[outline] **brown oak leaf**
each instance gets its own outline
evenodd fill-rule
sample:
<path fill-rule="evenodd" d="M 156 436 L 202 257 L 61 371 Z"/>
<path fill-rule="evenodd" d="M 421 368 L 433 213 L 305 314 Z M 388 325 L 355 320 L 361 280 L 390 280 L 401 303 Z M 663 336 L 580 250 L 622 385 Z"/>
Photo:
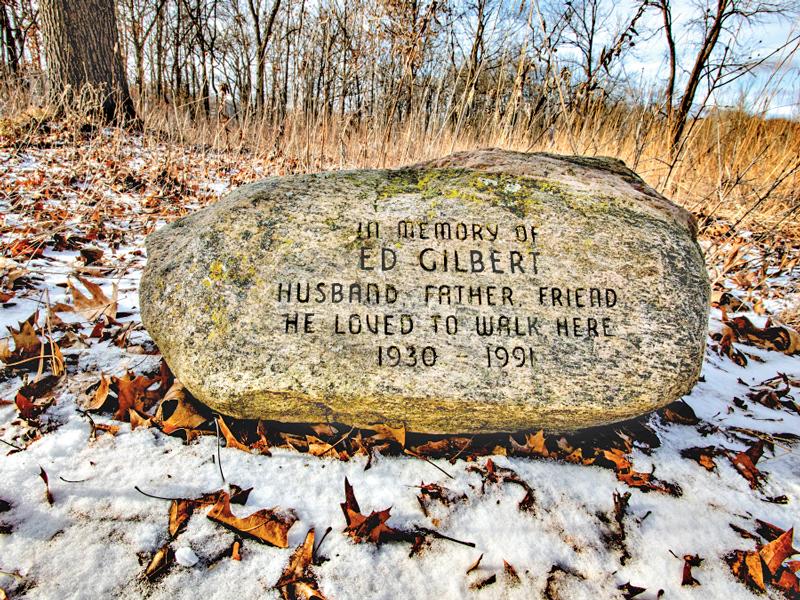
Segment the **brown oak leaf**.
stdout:
<path fill-rule="evenodd" d="M 282 548 L 288 547 L 288 531 L 297 520 L 297 516 L 291 511 L 280 511 L 274 508 L 270 509 L 262 509 L 253 513 L 246 517 L 237 517 L 232 513 L 230 505 L 230 495 L 226 492 L 222 492 L 219 499 L 208 513 L 208 518 L 244 536 L 252 538 L 260 542 Z"/>
<path fill-rule="evenodd" d="M 315 534 L 313 528 L 308 531 L 303 543 L 295 549 L 279 580 L 275 585 L 285 600 L 325 600 L 325 596 L 321 592 L 316 578 L 311 569 L 313 563 Z"/>

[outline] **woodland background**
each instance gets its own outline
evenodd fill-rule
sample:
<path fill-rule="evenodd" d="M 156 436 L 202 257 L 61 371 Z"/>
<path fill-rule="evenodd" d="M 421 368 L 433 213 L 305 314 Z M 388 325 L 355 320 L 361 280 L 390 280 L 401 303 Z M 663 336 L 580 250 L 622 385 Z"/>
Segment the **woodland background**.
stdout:
<path fill-rule="evenodd" d="M 536 0 L 530 1 L 194 0 L 0 0 L 0 465 L 0 600 L 30 598 L 497 598 L 800 598 L 800 556 L 793 545 L 800 491 L 798 448 L 800 425 L 800 251 L 798 222 L 800 161 L 798 6 L 789 0 Z M 387 423 L 362 431 L 337 423 L 293 424 L 224 418 L 198 403 L 174 377 L 140 321 L 138 285 L 146 260 L 145 237 L 160 226 L 202 208 L 241 184 L 273 175 L 364 166 L 396 166 L 481 146 L 620 157 L 656 188 L 695 213 L 712 288 L 712 306 L 702 379 L 684 399 L 633 421 L 567 435 L 535 431 L 479 436 L 424 436 Z"/>
<path fill-rule="evenodd" d="M 797 101 L 798 53 L 797 5 L 789 0 L 630 0 L 401 1 L 327 0 L 44 0 L 6 0 L 0 4 L 2 78 L 0 101 L 5 115 L 42 121 L 52 108 L 66 106 L 80 128 L 112 91 L 120 97 L 123 117 L 136 117 L 146 139 L 194 144 L 203 152 L 220 150 L 287 173 L 357 166 L 395 166 L 464 149 L 489 146 L 620 157 L 655 187 L 699 214 L 731 216 L 735 223 L 755 221 L 760 229 L 795 225 L 797 176 L 800 169 L 800 129 L 795 119 L 764 117 L 770 114 L 797 114 L 797 108 L 769 113 L 778 98 L 782 109 Z M 80 40 L 94 58 L 75 75 L 76 57 L 50 52 L 50 90 L 47 85 L 48 31 L 52 49 Z M 96 48 L 92 36 L 99 31 L 114 43 Z M 641 62 L 642 52 L 650 56 L 663 48 L 661 63 Z M 47 24 L 60 20 L 61 41 Z"/>

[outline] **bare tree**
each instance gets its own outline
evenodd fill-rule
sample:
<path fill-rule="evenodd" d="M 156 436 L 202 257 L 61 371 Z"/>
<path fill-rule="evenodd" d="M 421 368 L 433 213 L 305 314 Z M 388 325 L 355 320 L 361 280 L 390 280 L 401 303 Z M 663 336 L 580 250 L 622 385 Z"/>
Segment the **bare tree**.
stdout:
<path fill-rule="evenodd" d="M 743 24 L 756 22 L 760 18 L 769 14 L 781 14 L 790 12 L 791 5 L 781 1 L 757 0 L 712 0 L 713 4 L 707 6 L 699 20 L 701 38 L 678 105 L 673 111 L 670 87 L 668 93 L 669 111 L 671 115 L 671 147 L 674 155 L 678 153 L 693 107 L 701 112 L 712 93 L 751 71 L 766 60 L 766 56 L 742 59 L 736 51 L 742 47 L 737 42 L 737 36 Z M 674 61 L 674 41 L 670 42 L 672 35 L 670 0 L 660 0 L 665 20 L 665 31 L 672 54 L 670 59 Z M 700 106 L 695 107 L 699 87 L 704 80 L 708 83 L 708 94 Z M 674 70 L 670 81 L 674 84 Z M 797 38 L 786 42 L 792 44 Z"/>

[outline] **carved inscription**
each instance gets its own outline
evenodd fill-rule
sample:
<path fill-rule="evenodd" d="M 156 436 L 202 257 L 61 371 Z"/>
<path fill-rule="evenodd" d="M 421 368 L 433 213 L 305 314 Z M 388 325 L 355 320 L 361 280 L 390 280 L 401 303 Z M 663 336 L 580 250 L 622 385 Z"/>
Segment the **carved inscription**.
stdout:
<path fill-rule="evenodd" d="M 353 265 L 362 276 L 356 281 L 280 279 L 274 282 L 274 298 L 282 309 L 281 332 L 288 335 L 372 336 L 381 340 L 379 346 L 369 345 L 376 367 L 391 369 L 423 369 L 443 365 L 443 361 L 459 359 L 475 365 L 493 369 L 520 369 L 536 367 L 538 354 L 547 350 L 546 340 L 550 337 L 601 340 L 615 336 L 615 320 L 620 300 L 617 289 L 583 282 L 567 287 L 550 285 L 542 272 L 550 260 L 555 267 L 559 257 L 543 255 L 539 250 L 539 231 L 535 223 L 523 222 L 509 226 L 498 223 L 431 222 L 405 219 L 393 222 L 373 221 L 352 224 L 355 243 L 347 250 Z M 448 355 L 447 349 L 461 336 L 474 336 L 485 343 L 469 345 L 484 350 L 472 356 Z M 419 280 L 417 285 L 398 287 L 393 281 Z M 395 277 L 400 271 L 417 271 L 409 277 Z M 407 310 L 421 306 L 425 310 Z"/>

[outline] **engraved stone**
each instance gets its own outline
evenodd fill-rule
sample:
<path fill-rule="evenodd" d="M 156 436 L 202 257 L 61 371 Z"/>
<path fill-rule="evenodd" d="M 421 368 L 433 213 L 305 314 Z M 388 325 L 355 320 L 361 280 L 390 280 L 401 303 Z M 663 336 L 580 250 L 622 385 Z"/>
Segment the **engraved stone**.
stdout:
<path fill-rule="evenodd" d="M 688 393 L 698 378 L 703 358 L 708 315 L 709 283 L 691 215 L 656 193 L 619 160 L 485 150 L 458 154 L 401 170 L 363 170 L 272 178 L 237 189 L 217 203 L 160 229 L 147 238 L 148 262 L 140 287 L 142 320 L 176 375 L 199 400 L 225 415 L 296 422 L 334 421 L 360 426 L 404 423 L 410 430 L 439 433 L 509 431 L 532 428 L 566 430 L 615 422 L 656 409 Z"/>

